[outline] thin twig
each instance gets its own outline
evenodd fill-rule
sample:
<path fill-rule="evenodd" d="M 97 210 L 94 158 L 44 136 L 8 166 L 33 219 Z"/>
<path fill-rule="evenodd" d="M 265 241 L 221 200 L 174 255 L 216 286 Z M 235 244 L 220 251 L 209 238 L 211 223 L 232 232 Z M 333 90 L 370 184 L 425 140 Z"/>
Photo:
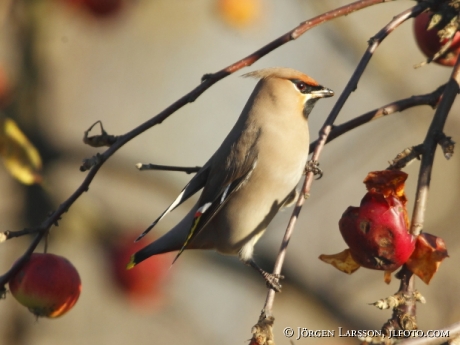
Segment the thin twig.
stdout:
<path fill-rule="evenodd" d="M 333 124 L 344 104 L 350 95 L 357 87 L 358 82 L 372 56 L 379 45 L 387 35 L 408 19 L 417 15 L 423 11 L 426 5 L 419 4 L 393 18 L 391 22 L 378 32 L 374 37 L 369 40 L 369 46 L 348 83 L 331 112 L 325 122 L 319 133 L 319 138 L 312 156 L 312 160 L 318 161 L 324 146 L 331 131 Z M 286 230 L 275 264 L 273 271 L 274 274 L 280 274 L 285 257 L 288 245 L 301 209 L 305 201 L 304 197 L 309 195 L 310 190 L 313 179 L 313 173 L 308 173 L 305 179 L 302 192 L 297 201 Z M 261 318 L 264 316 L 271 316 L 275 295 L 274 289 L 269 289 Z"/>
<path fill-rule="evenodd" d="M 366 123 L 397 112 L 401 112 L 409 108 L 420 105 L 428 105 L 435 109 L 445 88 L 445 84 L 436 89 L 436 90 L 430 93 L 422 95 L 418 95 L 403 99 L 390 103 L 382 107 L 375 109 L 341 124 L 333 127 L 325 142 L 328 143 L 341 135 Z M 309 152 L 313 152 L 319 140 L 316 140 L 310 144 Z"/>
<path fill-rule="evenodd" d="M 401 170 L 410 164 L 415 160 L 419 160 L 422 155 L 423 151 L 423 144 L 419 144 L 411 147 L 405 148 L 402 152 L 398 153 L 394 159 L 388 162 L 390 165 L 385 170 Z"/>
<path fill-rule="evenodd" d="M 458 59 L 455 67 L 443 93 L 443 95 L 435 114 L 424 141 L 424 152 L 422 157 L 418 180 L 417 188 L 411 226 L 411 232 L 414 236 L 418 236 L 423 228 L 424 218 L 433 163 L 439 135 L 443 133 L 443 128 L 452 105 L 459 91 L 460 75 L 460 63 Z"/>
<path fill-rule="evenodd" d="M 171 166 L 163 165 L 151 164 L 152 163 L 147 164 L 139 163 L 135 165 L 140 171 L 151 170 L 173 171 L 182 172 L 189 174 L 198 172 L 201 168 L 202 167 L 197 166 L 193 167 L 189 167 Z"/>
<path fill-rule="evenodd" d="M 72 195 L 58 207 L 58 209 L 51 214 L 42 224 L 37 230 L 37 234 L 32 242 L 26 251 L 7 272 L 0 277 L 0 287 L 4 286 L 15 273 L 19 270 L 36 248 L 44 236 L 54 223 L 55 224 L 60 218 L 62 214 L 66 212 L 70 207 L 84 192 L 88 190 L 89 185 L 102 165 L 97 165 L 90 170 L 82 183 Z"/>
<path fill-rule="evenodd" d="M 392 317 L 383 325 L 382 330 L 385 335 L 389 336 L 393 330 L 414 330 L 418 328 L 416 321 L 416 299 L 414 295 L 415 288 L 414 279 L 410 279 L 413 277 L 413 273 L 404 265 L 396 276 L 400 281 L 400 285 L 398 291 L 395 295 L 405 296 L 404 302 L 398 305 L 393 308 Z"/>
<path fill-rule="evenodd" d="M 132 139 L 136 137 L 152 127 L 161 123 L 172 114 L 187 104 L 194 101 L 204 92 L 214 84 L 229 75 L 243 68 L 251 65 L 262 57 L 288 42 L 296 39 L 310 29 L 327 21 L 350 14 L 358 10 L 377 4 L 388 2 L 393 0 L 359 0 L 352 3 L 330 11 L 306 21 L 302 23 L 295 28 L 266 45 L 250 55 L 223 69 L 213 74 L 207 74 L 203 79 L 201 84 L 175 102 L 158 114 L 142 124 L 118 138 L 107 150 L 100 154 L 96 164 L 94 164 L 81 184 L 77 189 L 67 200 L 63 202 L 53 214 L 47 218 L 39 228 L 37 235 L 23 256 L 16 262 L 21 263 L 33 252 L 45 233 L 70 207 L 89 187 L 96 174 L 105 161 L 111 157 L 114 153 Z M 22 266 L 15 264 L 13 267 L 0 277 L 0 287 L 6 284 L 10 277 Z"/>
<path fill-rule="evenodd" d="M 35 234 L 42 230 L 35 228 L 24 228 L 24 229 L 17 231 L 6 231 L 2 234 L 5 236 L 4 240 L 12 239 L 13 238 L 20 237 L 26 235 Z"/>

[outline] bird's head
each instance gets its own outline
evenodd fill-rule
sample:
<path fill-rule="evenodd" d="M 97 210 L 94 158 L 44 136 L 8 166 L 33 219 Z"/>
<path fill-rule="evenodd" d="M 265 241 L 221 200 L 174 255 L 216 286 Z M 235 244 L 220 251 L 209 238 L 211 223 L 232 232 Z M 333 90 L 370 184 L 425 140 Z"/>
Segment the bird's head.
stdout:
<path fill-rule="evenodd" d="M 277 67 L 273 68 L 268 68 L 248 73 L 243 76 L 261 79 L 260 87 L 265 89 L 269 92 L 275 103 L 282 104 L 289 103 L 299 107 L 305 117 L 307 118 L 315 104 L 321 98 L 330 97 L 335 94 L 332 90 L 321 85 L 312 78 L 296 70 L 289 68 L 283 68 Z"/>

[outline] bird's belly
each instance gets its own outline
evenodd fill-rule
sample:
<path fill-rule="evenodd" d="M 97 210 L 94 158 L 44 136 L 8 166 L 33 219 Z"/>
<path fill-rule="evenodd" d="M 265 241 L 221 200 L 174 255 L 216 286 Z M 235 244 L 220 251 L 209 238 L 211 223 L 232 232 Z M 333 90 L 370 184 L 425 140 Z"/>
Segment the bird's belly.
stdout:
<path fill-rule="evenodd" d="M 244 245 L 251 241 L 255 244 L 262 235 L 271 221 L 282 206 L 286 199 L 296 186 L 303 172 L 303 164 L 299 164 L 287 173 L 280 174 L 278 169 L 262 169 L 258 171 L 257 167 L 247 183 L 239 190 L 231 195 L 226 203 L 203 230 L 191 242 L 200 243 L 200 248 L 207 249 L 214 249 L 223 254 L 236 255 Z"/>

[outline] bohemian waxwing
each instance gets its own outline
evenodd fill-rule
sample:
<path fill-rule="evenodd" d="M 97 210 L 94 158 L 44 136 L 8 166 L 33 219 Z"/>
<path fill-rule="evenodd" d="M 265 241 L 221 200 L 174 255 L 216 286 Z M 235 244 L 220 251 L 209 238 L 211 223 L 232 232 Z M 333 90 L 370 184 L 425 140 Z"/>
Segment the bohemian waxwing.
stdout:
<path fill-rule="evenodd" d="M 279 277 L 262 270 L 252 259 L 254 246 L 278 211 L 283 207 L 293 203 L 297 194 L 296 187 L 305 169 L 309 152 L 309 133 L 307 119 L 314 105 L 320 98 L 334 96 L 333 91 L 320 85 L 307 75 L 289 68 L 268 68 L 244 75 L 260 79 L 235 125 L 216 152 L 190 181 L 176 199 L 149 228 L 142 233 L 137 240 L 141 239 L 168 213 L 204 187 L 198 202 L 182 220 L 168 232 L 133 255 L 127 267 L 129 269 L 153 255 L 179 250 L 174 262 L 185 249 L 213 249 L 224 254 L 238 255 L 241 261 L 257 270 L 265 279 L 268 285 L 278 291 L 280 290 Z"/>

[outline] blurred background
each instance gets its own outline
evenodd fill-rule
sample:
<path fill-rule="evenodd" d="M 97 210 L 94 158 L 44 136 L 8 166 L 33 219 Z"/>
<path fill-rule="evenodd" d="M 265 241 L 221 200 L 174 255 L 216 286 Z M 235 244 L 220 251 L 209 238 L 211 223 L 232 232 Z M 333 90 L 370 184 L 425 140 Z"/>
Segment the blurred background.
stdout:
<path fill-rule="evenodd" d="M 416 4 L 410 1 L 397 1 L 375 6 L 325 24 L 269 54 L 251 66 L 223 80 L 162 123 L 129 142 L 104 165 L 86 192 L 52 230 L 48 252 L 67 257 L 78 269 L 84 286 L 77 305 L 62 318 L 38 320 L 9 295 L 0 303 L 0 344 L 12 345 L 35 344 L 161 344 L 246 343 L 263 307 L 267 290 L 259 275 L 233 258 L 210 252 L 187 252 L 169 269 L 173 256 L 163 254 L 131 271 L 134 275 L 120 278 L 120 265 L 134 250 L 130 244 L 174 199 L 191 176 L 179 172 L 139 171 L 134 166 L 139 162 L 172 165 L 195 166 L 204 164 L 232 127 L 256 82 L 239 76 L 264 67 L 281 66 L 299 69 L 335 91 L 338 98 L 371 38 L 397 14 Z M 215 72 L 244 57 L 313 16 L 349 2 L 342 0 L 34 0 L 1 0 L 0 5 L 0 116 L 12 118 L 42 155 L 43 183 L 26 187 L 0 168 L 0 217 L 3 231 L 37 226 L 80 185 L 86 174 L 79 171 L 82 160 L 102 151 L 82 144 L 83 132 L 99 119 L 110 134 L 123 134 L 153 116 L 198 85 L 203 74 Z M 290 344 L 281 331 L 286 327 L 303 327 L 314 330 L 379 329 L 392 314 L 367 305 L 396 292 L 400 282 L 396 279 L 386 286 L 382 272 L 361 269 L 350 277 L 317 259 L 320 254 L 334 254 L 347 248 L 338 230 L 338 220 L 348 206 L 358 206 L 365 191 L 362 181 L 369 171 L 380 170 L 404 148 L 422 143 L 434 111 L 425 105 L 364 125 L 328 144 L 320 161 L 325 176 L 313 184 L 312 192 L 303 209 L 285 260 L 283 290 L 275 299 L 275 339 L 278 344 Z M 457 232 L 460 160 L 457 154 L 448 162 L 437 152 L 424 230 L 445 239 L 450 257 L 445 261 L 429 286 L 417 280 L 417 286 L 429 303 L 417 308 L 420 330 L 437 329 L 460 320 L 458 285 L 459 236 Z M 410 20 L 388 37 L 378 49 L 359 84 L 338 118 L 339 123 L 398 99 L 431 92 L 448 79 L 452 69 L 433 64 L 415 70 L 413 66 L 425 59 L 415 44 Z M 281 211 L 255 249 L 255 259 L 270 271 L 292 210 Z M 0 271 L 2 275 L 25 250 L 31 238 L 23 237 L 0 244 Z M 169 214 L 140 244 L 145 245 L 178 222 L 196 198 Z M 319 102 L 310 118 L 313 139 L 337 97 Z M 406 189 L 409 213 L 412 208 L 419 164 L 415 163 L 405 169 L 409 176 Z M 460 104 L 455 103 L 446 125 L 446 133 L 458 141 Z M 355 338 L 304 338 L 297 343 L 326 344 L 357 343 Z"/>

